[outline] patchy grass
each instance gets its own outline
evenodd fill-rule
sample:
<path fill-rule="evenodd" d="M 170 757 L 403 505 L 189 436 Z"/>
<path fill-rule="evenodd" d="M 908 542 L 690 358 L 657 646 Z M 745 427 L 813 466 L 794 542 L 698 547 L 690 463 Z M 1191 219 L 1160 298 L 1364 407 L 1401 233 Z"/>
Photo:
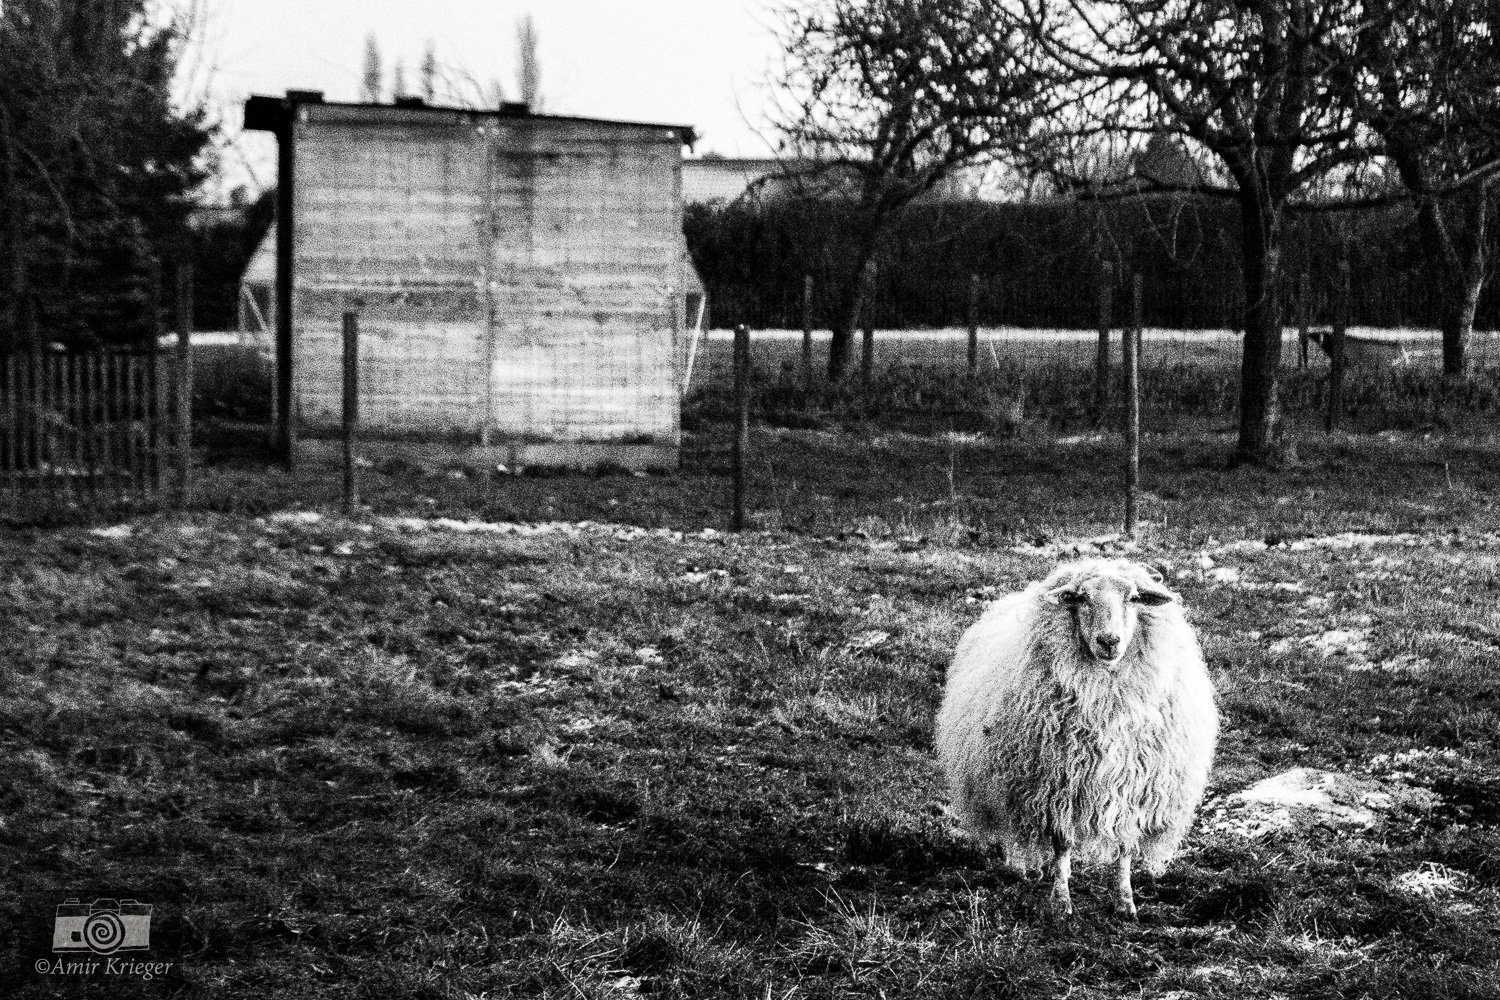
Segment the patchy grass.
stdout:
<path fill-rule="evenodd" d="M 1468 997 L 1500 995 L 1500 681 L 1494 672 L 1500 560 L 1493 453 L 1476 443 L 1305 437 L 1300 464 L 1280 474 L 1222 468 L 1223 440 L 1165 436 L 1148 441 L 1143 556 L 1166 565 L 1199 627 L 1227 721 L 1210 800 L 1295 765 L 1403 780 L 1437 792 L 1443 804 L 1362 835 L 1273 833 L 1253 840 L 1215 827 L 1212 800 L 1180 859 L 1159 879 L 1142 878 L 1139 924 L 1108 916 L 1108 873 L 1085 869 L 1077 878 L 1078 918 L 1062 925 L 1041 915 L 1039 886 L 1007 873 L 949 824 L 930 748 L 931 722 L 952 645 L 986 600 L 1035 577 L 1115 524 L 1116 444 L 1108 439 L 1030 442 L 892 433 L 757 432 L 753 533 L 703 532 L 723 519 L 722 427 L 691 437 L 682 474 L 671 477 L 521 477 L 365 472 L 369 511 L 335 517 L 329 469 L 272 474 L 244 459 L 205 470 L 205 512 L 140 516 L 123 532 L 64 526 L 0 534 L 0 749 L 8 763 L 0 779 L 0 995 L 302 997 L 947 996 Z M 47 979 L 30 967 L 56 901 L 95 890 L 154 904 L 153 940 L 180 968 L 167 982 Z M 540 531 L 410 530 L 395 516 L 551 523 Z"/>

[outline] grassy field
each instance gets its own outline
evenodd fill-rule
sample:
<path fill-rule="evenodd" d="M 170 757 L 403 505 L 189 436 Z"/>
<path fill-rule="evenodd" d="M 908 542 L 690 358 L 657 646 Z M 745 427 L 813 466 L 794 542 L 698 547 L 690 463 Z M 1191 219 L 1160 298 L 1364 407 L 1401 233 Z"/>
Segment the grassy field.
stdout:
<path fill-rule="evenodd" d="M 726 428 L 700 414 L 677 476 L 484 477 L 434 470 L 365 471 L 368 511 L 337 517 L 331 469 L 278 473 L 238 458 L 205 469 L 202 512 L 0 533 L 0 753 L 0 996 L 429 997 L 1425 997 L 1500 997 L 1500 526 L 1493 500 L 1500 469 L 1490 442 L 1305 436 L 1298 465 L 1279 473 L 1224 469 L 1222 434 L 1147 439 L 1142 556 L 1167 565 L 1202 637 L 1226 723 L 1207 808 L 1182 857 L 1160 879 L 1141 879 L 1139 924 L 1109 917 L 1107 873 L 1085 870 L 1074 880 L 1079 916 L 1061 924 L 1039 914 L 1040 886 L 1008 874 L 949 825 L 930 747 L 932 720 L 952 645 L 989 598 L 1021 584 L 1116 528 L 1118 440 L 1088 436 L 997 440 L 958 435 L 782 429 L 756 432 L 752 533 L 724 535 Z M 1296 764 L 1405 779 L 1442 799 L 1360 835 L 1323 830 L 1244 837 L 1215 820 L 1224 795 Z M 154 904 L 153 957 L 175 963 L 164 979 L 46 976 L 35 971 L 61 897 L 98 894 Z"/>

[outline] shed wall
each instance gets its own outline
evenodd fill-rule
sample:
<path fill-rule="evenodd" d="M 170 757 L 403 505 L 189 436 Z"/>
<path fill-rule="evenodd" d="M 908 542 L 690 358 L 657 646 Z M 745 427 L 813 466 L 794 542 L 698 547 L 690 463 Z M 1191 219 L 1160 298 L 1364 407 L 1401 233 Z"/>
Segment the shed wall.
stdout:
<path fill-rule="evenodd" d="M 679 399 L 676 357 L 682 249 L 678 139 L 665 130 L 539 118 L 475 120 L 461 114 L 378 114 L 386 109 L 306 108 L 296 124 L 296 322 L 294 356 L 297 407 L 303 426 L 336 425 L 341 407 L 341 315 L 348 309 L 361 315 L 361 422 L 376 430 L 430 434 L 492 432 L 511 440 L 677 443 Z"/>
<path fill-rule="evenodd" d="M 354 310 L 360 317 L 360 419 L 369 427 L 392 430 L 478 431 L 483 421 L 486 308 L 483 295 L 479 221 L 483 211 L 485 144 L 483 134 L 458 122 L 427 125 L 313 121 L 297 122 L 295 196 L 296 324 L 293 353 L 298 413 L 305 425 L 334 425 L 340 420 L 342 393 L 342 313 Z"/>
<path fill-rule="evenodd" d="M 581 125 L 545 128 L 535 122 L 502 123 L 491 148 L 492 261 L 495 301 L 495 340 L 492 420 L 501 433 L 558 440 L 677 439 L 679 402 L 674 349 L 680 320 L 674 311 L 683 243 L 677 183 L 678 145 L 617 136 Z"/>

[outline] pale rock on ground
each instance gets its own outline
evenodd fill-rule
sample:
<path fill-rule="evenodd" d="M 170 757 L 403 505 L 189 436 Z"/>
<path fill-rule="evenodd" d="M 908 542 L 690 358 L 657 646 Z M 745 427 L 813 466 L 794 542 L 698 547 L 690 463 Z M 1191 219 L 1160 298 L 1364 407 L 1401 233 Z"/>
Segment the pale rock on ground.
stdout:
<path fill-rule="evenodd" d="M 1210 804 L 1212 811 L 1209 828 L 1256 838 L 1270 833 L 1321 827 L 1344 832 L 1361 832 L 1377 826 L 1395 808 L 1429 811 L 1442 801 L 1435 793 L 1396 781 L 1383 781 L 1301 766 L 1278 774 Z"/>

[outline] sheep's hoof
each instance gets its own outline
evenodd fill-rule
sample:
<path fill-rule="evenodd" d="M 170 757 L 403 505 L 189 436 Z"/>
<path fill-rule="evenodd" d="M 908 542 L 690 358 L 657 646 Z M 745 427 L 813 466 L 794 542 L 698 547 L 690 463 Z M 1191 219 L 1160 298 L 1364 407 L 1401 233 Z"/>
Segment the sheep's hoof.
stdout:
<path fill-rule="evenodd" d="M 1134 902 L 1130 900 L 1116 900 L 1114 907 L 1114 911 L 1116 915 L 1122 918 L 1130 920 L 1138 920 L 1138 910 Z"/>
<path fill-rule="evenodd" d="M 1045 907 L 1046 914 L 1050 917 L 1056 919 L 1067 919 L 1072 917 L 1074 912 L 1070 896 L 1053 893 L 1048 897 Z"/>

